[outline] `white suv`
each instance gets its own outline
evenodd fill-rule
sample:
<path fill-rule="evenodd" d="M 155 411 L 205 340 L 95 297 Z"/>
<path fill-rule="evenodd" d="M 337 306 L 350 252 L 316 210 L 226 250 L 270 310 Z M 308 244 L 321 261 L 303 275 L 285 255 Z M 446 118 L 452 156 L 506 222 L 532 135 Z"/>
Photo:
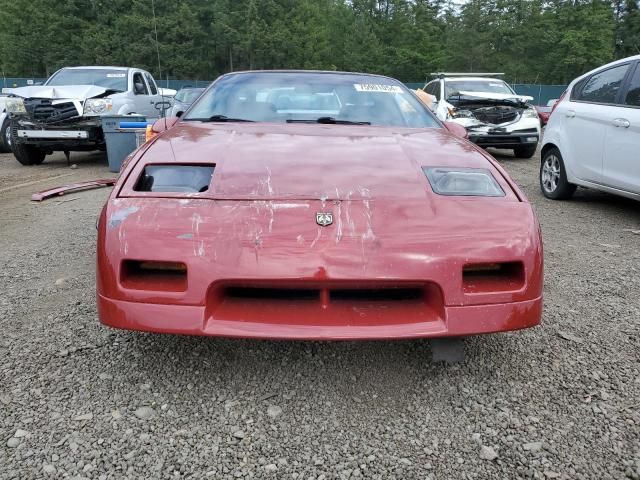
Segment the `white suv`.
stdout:
<path fill-rule="evenodd" d="M 424 88 L 426 92 L 436 97 L 436 102 L 432 108 L 440 120 L 457 122 L 466 128 L 469 140 L 484 148 L 489 147 L 511 149 L 517 158 L 530 158 L 535 154 L 540 134 L 540 122 L 536 109 L 528 103 L 534 98 L 516 94 L 510 86 L 502 80 L 494 77 L 503 74 L 483 74 L 433 73 L 437 78 L 427 83 Z"/>
<path fill-rule="evenodd" d="M 640 200 L 640 55 L 613 62 L 585 74 L 572 82 L 555 106 L 545 130 L 541 152 L 540 183 L 542 192 L 548 199 L 569 199 L 579 185 Z"/>

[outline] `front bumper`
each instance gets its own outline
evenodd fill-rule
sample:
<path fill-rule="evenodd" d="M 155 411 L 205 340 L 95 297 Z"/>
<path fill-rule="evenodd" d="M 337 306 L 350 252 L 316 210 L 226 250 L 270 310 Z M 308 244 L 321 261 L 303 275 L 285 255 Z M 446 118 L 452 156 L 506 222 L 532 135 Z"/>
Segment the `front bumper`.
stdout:
<path fill-rule="evenodd" d="M 80 151 L 104 149 L 104 137 L 99 118 L 81 118 L 62 122 L 55 124 L 41 124 L 26 118 L 14 117 L 16 133 L 16 143 L 36 146 L 43 149 L 52 150 L 69 150 Z"/>
<path fill-rule="evenodd" d="M 159 333 L 242 338 L 299 340 L 369 340 L 427 338 L 474 335 L 509 331 L 533 327 L 540 324 L 542 312 L 542 296 L 532 300 L 495 304 L 445 307 L 443 318 L 436 318 L 432 320 L 412 323 L 366 324 L 345 323 L 341 325 L 317 323 L 313 324 L 303 323 L 292 324 L 277 322 L 268 323 L 248 319 L 241 321 L 216 318 L 203 306 L 176 305 L 120 301 L 98 295 L 98 310 L 101 323 L 114 328 Z"/>
<path fill-rule="evenodd" d="M 35 139 L 87 139 L 89 135 L 88 131 L 84 130 L 22 130 L 18 129 L 17 134 L 18 138 Z"/>
<path fill-rule="evenodd" d="M 370 203 L 356 199 L 334 205 L 334 226 L 319 227 L 314 220 L 315 212 L 323 210 L 323 200 L 230 201 L 197 199 L 116 198 L 106 204 L 98 224 L 96 287 L 100 322 L 111 327 L 156 332 L 235 337 L 298 339 L 373 339 L 459 336 L 513 330 L 535 326 L 540 322 L 542 286 L 542 248 L 537 223 L 530 206 L 524 202 L 487 199 L 483 202 L 432 196 L 426 210 L 424 197 Z M 520 266 L 496 277 L 464 276 L 464 265 L 512 261 Z M 178 262 L 185 265 L 181 274 L 141 268 L 140 262 Z"/>
<path fill-rule="evenodd" d="M 493 131 L 483 132 L 469 131 L 468 135 L 468 139 L 479 146 L 484 147 L 512 148 L 537 144 L 540 137 L 539 132 L 535 129 L 529 132 L 497 132 Z"/>
<path fill-rule="evenodd" d="M 475 119 L 471 118 L 454 118 L 453 121 L 465 127 L 468 133 L 468 139 L 472 142 L 483 147 L 512 148 L 537 144 L 541 136 L 541 132 L 539 118 L 535 117 L 521 117 L 516 121 L 511 123 L 495 124 L 482 123 Z"/>

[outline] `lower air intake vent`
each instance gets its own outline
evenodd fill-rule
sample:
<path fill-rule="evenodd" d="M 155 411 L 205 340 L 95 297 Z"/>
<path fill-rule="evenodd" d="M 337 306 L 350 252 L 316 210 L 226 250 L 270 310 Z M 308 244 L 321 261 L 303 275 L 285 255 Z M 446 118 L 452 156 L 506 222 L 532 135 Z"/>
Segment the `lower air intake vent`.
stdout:
<path fill-rule="evenodd" d="M 503 263 L 495 263 L 473 264 L 464 266 L 463 271 L 463 291 L 466 293 L 489 293 L 521 290 L 525 284 L 524 265 L 520 262 L 505 262 Z"/>
<path fill-rule="evenodd" d="M 187 268 L 184 263 L 176 262 L 141 261 L 131 260 L 127 260 L 122 263 L 120 274 L 120 280 L 123 287 L 127 289 L 170 292 L 184 292 L 187 288 Z"/>
<path fill-rule="evenodd" d="M 434 283 L 376 282 L 329 282 L 325 283 L 307 282 L 284 284 L 259 281 L 254 283 L 216 283 L 209 291 L 207 303 L 207 317 L 219 320 L 275 323 L 297 325 L 344 325 L 363 326 L 425 322 L 440 322 L 444 320 L 444 301 L 439 287 Z"/>

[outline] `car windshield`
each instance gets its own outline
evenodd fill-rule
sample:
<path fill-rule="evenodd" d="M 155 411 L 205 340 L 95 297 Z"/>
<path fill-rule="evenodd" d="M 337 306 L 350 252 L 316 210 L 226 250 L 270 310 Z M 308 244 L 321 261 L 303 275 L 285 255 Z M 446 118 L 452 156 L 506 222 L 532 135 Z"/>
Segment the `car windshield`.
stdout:
<path fill-rule="evenodd" d="M 351 124 L 419 128 L 440 126 L 433 116 L 403 84 L 391 78 L 358 74 L 310 72 L 249 72 L 224 75 L 197 100 L 185 119 L 195 121 L 250 121 L 255 122 Z"/>
<path fill-rule="evenodd" d="M 175 100 L 183 103 L 188 104 L 193 103 L 204 90 L 204 88 L 186 88 L 177 92 L 175 96 Z"/>
<path fill-rule="evenodd" d="M 459 92 L 497 93 L 502 94 L 514 94 L 513 90 L 503 81 L 499 80 L 490 80 L 464 80 L 446 81 L 445 88 L 446 97 L 448 97 Z"/>
<path fill-rule="evenodd" d="M 93 85 L 102 87 L 109 90 L 114 90 L 123 92 L 127 90 L 127 70 L 105 69 L 62 69 L 50 78 L 45 85 L 50 86 L 87 85 Z"/>

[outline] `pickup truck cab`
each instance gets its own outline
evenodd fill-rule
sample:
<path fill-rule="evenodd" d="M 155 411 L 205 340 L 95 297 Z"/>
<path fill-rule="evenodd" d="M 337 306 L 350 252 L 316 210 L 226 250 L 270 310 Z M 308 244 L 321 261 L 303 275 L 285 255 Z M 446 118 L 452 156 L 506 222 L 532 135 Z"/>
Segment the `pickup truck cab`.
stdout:
<path fill-rule="evenodd" d="M 46 155 L 56 151 L 81 151 L 104 150 L 105 144 L 100 117 L 104 115 L 123 115 L 134 114 L 155 118 L 172 105 L 170 99 L 157 85 L 151 74 L 143 70 L 135 68 L 103 66 L 67 67 L 57 71 L 43 85 L 3 89 L 3 93 L 11 95 L 5 99 L 6 109 L 11 120 L 8 134 L 12 150 L 17 160 L 24 165 L 42 164 Z"/>

